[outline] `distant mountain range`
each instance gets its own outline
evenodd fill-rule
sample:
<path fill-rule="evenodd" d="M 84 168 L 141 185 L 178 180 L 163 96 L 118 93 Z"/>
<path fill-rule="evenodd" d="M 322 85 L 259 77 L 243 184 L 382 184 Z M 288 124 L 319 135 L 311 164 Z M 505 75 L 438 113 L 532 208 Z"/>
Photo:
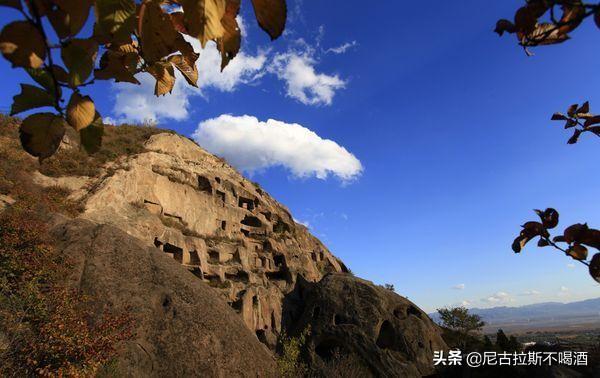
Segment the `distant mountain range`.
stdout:
<path fill-rule="evenodd" d="M 472 313 L 480 315 L 487 324 L 485 328 L 487 330 L 500 327 L 512 329 L 563 327 L 572 327 L 584 324 L 592 326 L 596 323 L 598 328 L 600 328 L 600 298 L 568 303 L 550 302 L 541 303 L 516 307 L 510 307 L 504 306 L 484 309 L 476 308 L 468 310 Z M 439 315 L 437 313 L 429 314 L 434 321 L 439 322 Z"/>

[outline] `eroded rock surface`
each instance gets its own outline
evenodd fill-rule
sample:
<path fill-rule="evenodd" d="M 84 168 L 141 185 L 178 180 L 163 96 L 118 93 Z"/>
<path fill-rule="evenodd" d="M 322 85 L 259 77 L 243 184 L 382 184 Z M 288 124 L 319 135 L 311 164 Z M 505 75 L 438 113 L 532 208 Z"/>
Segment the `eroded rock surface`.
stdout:
<path fill-rule="evenodd" d="M 319 281 L 327 272 L 345 272 L 346 268 L 321 242 L 310 234 L 304 226 L 295 223 L 288 210 L 273 199 L 258 186 L 246 179 L 222 160 L 206 152 L 189 139 L 173 134 L 158 134 L 146 141 L 146 152 L 113 162 L 104 175 L 89 182 L 73 194 L 84 201 L 85 209 L 83 217 L 102 224 L 112 224 L 150 245 L 155 246 L 187 268 L 201 280 L 219 289 L 227 301 L 243 318 L 247 326 L 266 344 L 273 347 L 281 327 L 283 297 L 293 289 L 299 275 L 309 281 Z"/>
<path fill-rule="evenodd" d="M 318 366 L 320 362 L 327 362 L 338 355 L 351 357 L 377 377 L 416 377 L 434 374 L 433 351 L 447 349 L 446 345 L 440 336 L 439 329 L 426 314 L 410 301 L 389 290 L 348 274 L 328 274 L 318 284 L 299 281 L 295 290 L 288 297 L 284 305 L 284 310 L 290 309 L 289 313 L 290 317 L 284 320 L 290 325 L 292 334 L 299 334 L 309 326 L 308 341 L 308 350 L 313 366 Z"/>
<path fill-rule="evenodd" d="M 277 377 L 274 358 L 266 346 L 260 343 L 239 317 L 222 299 L 218 291 L 201 282 L 191 274 L 182 270 L 180 265 L 154 247 L 146 246 L 137 239 L 110 225 L 98 225 L 88 221 L 78 219 L 58 224 L 54 229 L 58 248 L 63 251 L 73 265 L 74 274 L 70 279 L 71 284 L 93 300 L 93 304 L 99 310 L 103 309 L 120 313 L 127 311 L 133 316 L 135 328 L 134 338 L 126 341 L 120 346 L 116 366 L 116 376 L 140 377 Z M 100 316 L 103 311 L 92 311 Z"/>

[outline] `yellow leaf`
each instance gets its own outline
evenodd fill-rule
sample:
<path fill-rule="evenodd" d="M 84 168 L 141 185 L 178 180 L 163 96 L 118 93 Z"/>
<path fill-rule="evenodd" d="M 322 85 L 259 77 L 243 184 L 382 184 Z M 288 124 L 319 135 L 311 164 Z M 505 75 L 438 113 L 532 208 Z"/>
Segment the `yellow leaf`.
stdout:
<path fill-rule="evenodd" d="M 95 105 L 89 96 L 81 96 L 78 92 L 73 92 L 67 108 L 67 121 L 75 130 L 79 131 L 90 125 L 94 120 L 96 112 Z"/>
<path fill-rule="evenodd" d="M 42 160 L 53 155 L 59 147 L 65 132 L 65 122 L 63 118 L 53 113 L 36 113 L 25 118 L 21 124 L 19 132 L 21 143 L 26 152 Z"/>
<path fill-rule="evenodd" d="M 282 34 L 285 27 L 287 12 L 286 0 L 252 0 L 253 5 L 256 17 L 261 28 L 269 34 L 272 40 L 276 39 Z"/>
<path fill-rule="evenodd" d="M 16 21 L 5 26 L 0 34 L 0 50 L 6 59 L 10 61 L 15 66 L 30 68 L 39 68 L 43 63 L 46 56 L 46 51 L 44 39 L 36 27 L 27 21 Z"/>
<path fill-rule="evenodd" d="M 100 60 L 100 69 L 95 71 L 94 75 L 96 79 L 103 80 L 115 79 L 116 82 L 127 82 L 136 84 L 140 84 L 138 80 L 134 76 L 139 58 L 137 52 L 127 53 L 120 50 L 116 51 L 110 49 L 105 52 Z"/>
<path fill-rule="evenodd" d="M 173 65 L 169 62 L 159 61 L 150 66 L 147 71 L 156 79 L 155 94 L 156 96 L 160 96 L 171 92 L 174 86 L 175 82 L 174 70 Z"/>
<path fill-rule="evenodd" d="M 225 12 L 225 0 L 181 0 L 180 2 L 183 8 L 184 25 L 190 35 L 199 39 L 203 47 L 205 46 L 207 41 L 217 39 L 223 37 L 225 30 L 221 22 Z"/>
<path fill-rule="evenodd" d="M 38 87 L 26 84 L 21 84 L 21 93 L 18 95 L 13 97 L 13 103 L 11 109 L 10 115 L 14 115 L 24 111 L 40 107 L 51 106 L 52 108 L 55 104 L 55 100 L 53 95 Z"/>
<path fill-rule="evenodd" d="M 198 72 L 196 64 L 189 65 L 185 58 L 181 55 L 173 55 L 167 59 L 181 72 L 188 83 L 193 86 L 197 88 Z"/>
<path fill-rule="evenodd" d="M 241 43 L 241 38 L 240 29 L 236 19 L 240 8 L 240 0 L 226 0 L 226 11 L 224 16 L 221 21 L 225 31 L 223 37 L 219 38 L 217 42 L 217 46 L 222 55 L 221 71 L 225 68 L 232 59 L 236 56 L 240 49 Z"/>
<path fill-rule="evenodd" d="M 91 39 L 72 39 L 67 45 L 62 47 L 61 52 L 61 56 L 69 74 L 69 84 L 72 88 L 83 84 L 93 71 L 94 65 L 98 50 L 98 46 L 97 42 Z"/>

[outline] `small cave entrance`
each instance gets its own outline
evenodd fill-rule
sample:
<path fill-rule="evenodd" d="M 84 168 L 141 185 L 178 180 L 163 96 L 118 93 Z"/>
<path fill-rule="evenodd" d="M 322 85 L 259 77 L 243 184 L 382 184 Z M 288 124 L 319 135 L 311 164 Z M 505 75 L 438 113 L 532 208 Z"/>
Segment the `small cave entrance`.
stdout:
<path fill-rule="evenodd" d="M 195 276 L 201 279 L 204 279 L 204 275 L 201 269 L 202 268 L 196 267 L 189 271 Z"/>
<path fill-rule="evenodd" d="M 210 180 L 204 176 L 198 175 L 198 187 L 199 191 L 207 193 L 211 195 L 212 195 L 213 191 L 213 189 Z"/>
<path fill-rule="evenodd" d="M 386 349 L 395 349 L 396 339 L 396 333 L 391 323 L 387 320 L 382 323 L 380 328 L 378 338 L 377 336 L 376 344 L 379 348 Z"/>
<path fill-rule="evenodd" d="M 220 228 L 221 230 L 226 231 L 227 227 L 227 222 L 225 220 L 221 220 L 223 221 L 220 221 Z"/>
<path fill-rule="evenodd" d="M 183 249 L 169 243 L 165 243 L 163 248 L 163 252 L 172 254 L 175 260 L 176 260 L 180 263 L 182 263 L 183 259 Z"/>
<path fill-rule="evenodd" d="M 273 232 L 279 234 L 283 233 L 287 231 L 288 233 L 290 230 L 290 226 L 286 223 L 280 220 L 279 220 L 274 224 L 273 228 Z"/>
<path fill-rule="evenodd" d="M 241 224 L 251 227 L 253 227 L 257 228 L 262 226 L 262 222 L 258 218 L 254 216 L 249 216 L 247 214 L 241 222 Z"/>
<path fill-rule="evenodd" d="M 256 333 L 256 335 L 259 341 L 264 344 L 267 344 L 266 333 L 264 329 L 259 329 L 255 331 Z"/>
<path fill-rule="evenodd" d="M 160 247 L 164 244 L 157 238 L 159 237 L 155 237 L 154 242 L 154 246 L 158 248 L 162 248 Z"/>
<path fill-rule="evenodd" d="M 219 264 L 220 262 L 220 254 L 218 251 L 214 250 L 210 250 L 208 254 L 209 256 L 209 260 L 208 262 L 212 264 Z"/>
<path fill-rule="evenodd" d="M 413 315 L 421 319 L 422 316 L 421 311 L 420 311 L 414 306 L 412 305 L 408 307 L 406 311 L 407 316 Z"/>
<path fill-rule="evenodd" d="M 345 350 L 343 343 L 337 340 L 333 339 L 326 339 L 318 344 L 315 348 L 315 352 L 322 360 L 328 361 L 332 359 L 339 353 L 343 353 Z"/>
<path fill-rule="evenodd" d="M 240 196 L 238 200 L 238 206 L 242 208 L 244 208 L 250 211 L 253 211 L 255 207 L 255 203 L 252 199 L 246 198 Z"/>
<path fill-rule="evenodd" d="M 221 202 L 225 203 L 226 201 L 226 194 L 223 192 L 218 190 L 216 191 L 217 197 L 218 198 L 219 198 Z"/>
<path fill-rule="evenodd" d="M 284 267 L 286 266 L 285 255 L 281 254 L 275 254 L 277 255 L 273 255 L 273 257 L 274 265 L 277 267 Z"/>
<path fill-rule="evenodd" d="M 189 259 L 190 257 L 189 264 L 192 265 L 200 265 L 200 259 L 197 251 L 194 250 L 189 252 Z"/>
<path fill-rule="evenodd" d="M 225 273 L 225 278 L 232 281 L 239 282 L 248 283 L 249 281 L 249 276 L 247 272 L 241 270 L 235 273 Z"/>

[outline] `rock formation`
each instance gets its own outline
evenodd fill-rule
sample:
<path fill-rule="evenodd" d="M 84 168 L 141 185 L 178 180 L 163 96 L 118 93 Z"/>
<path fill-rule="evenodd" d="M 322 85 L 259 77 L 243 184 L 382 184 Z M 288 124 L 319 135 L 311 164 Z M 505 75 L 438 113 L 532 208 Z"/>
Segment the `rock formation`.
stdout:
<path fill-rule="evenodd" d="M 289 211 L 254 183 L 244 178 L 224 161 L 205 151 L 188 138 L 166 133 L 149 137 L 142 153 L 121 157 L 107 164 L 97 177 L 48 177 L 37 173 L 33 178 L 40 186 L 59 185 L 72 190 L 71 197 L 83 204 L 84 210 L 74 225 L 64 227 L 61 235 L 74 234 L 61 240 L 67 245 L 75 243 L 82 262 L 80 286 L 111 306 L 131 299 L 147 321 L 141 325 L 143 348 L 130 346 L 127 358 L 148 367 L 173 358 L 179 365 L 172 367 L 178 376 L 195 374 L 215 362 L 219 374 L 272 375 L 273 365 L 262 343 L 273 350 L 282 331 L 293 336 L 310 326 L 308 357 L 316 366 L 329 358 L 335 350 L 348 354 L 375 376 L 418 376 L 433 373 L 433 351 L 446 348 L 438 329 L 427 316 L 412 303 L 392 292 L 352 276 L 342 262 L 303 226 L 295 222 Z M 208 293 L 221 297 L 235 311 L 224 312 Z M 252 341 L 229 320 L 229 313 L 246 326 Z M 163 370 L 134 370 L 136 374 L 160 374 Z M 91 245 L 98 256 L 85 250 L 84 245 Z M 240 363 L 230 364 L 223 359 L 230 356 Z M 197 351 L 209 345 L 208 351 Z"/>
<path fill-rule="evenodd" d="M 222 301 L 218 292 L 204 284 L 191 275 L 183 274 L 179 265 L 154 247 L 145 246 L 137 239 L 110 225 L 99 225 L 83 220 L 73 220 L 56 226 L 54 232 L 58 246 L 74 266 L 71 282 L 85 295 L 94 298 L 93 304 L 99 309 L 122 311 L 129 310 L 135 321 L 134 338 L 125 342 L 116 361 L 118 376 L 137 377 L 227 377 L 273 377 L 277 375 L 275 361 L 267 347 L 261 344 L 232 310 Z"/>
<path fill-rule="evenodd" d="M 274 346 L 277 334 L 281 329 L 283 296 L 294 287 L 298 274 L 310 281 L 319 281 L 326 272 L 344 272 L 348 269 L 302 226 L 295 223 L 288 210 L 273 199 L 257 185 L 246 179 L 222 160 L 206 152 L 189 139 L 173 134 L 157 134 L 146 142 L 146 152 L 124 158 L 112 163 L 101 177 L 84 181 L 73 179 L 68 180 L 72 190 L 74 183 L 84 184 L 73 195 L 84 201 L 85 211 L 83 217 L 99 223 L 112 224 L 150 245 L 154 245 L 186 267 L 201 280 L 221 290 L 228 303 L 243 316 L 245 323 L 266 344 Z M 44 185 L 53 184 L 46 179 Z"/>

